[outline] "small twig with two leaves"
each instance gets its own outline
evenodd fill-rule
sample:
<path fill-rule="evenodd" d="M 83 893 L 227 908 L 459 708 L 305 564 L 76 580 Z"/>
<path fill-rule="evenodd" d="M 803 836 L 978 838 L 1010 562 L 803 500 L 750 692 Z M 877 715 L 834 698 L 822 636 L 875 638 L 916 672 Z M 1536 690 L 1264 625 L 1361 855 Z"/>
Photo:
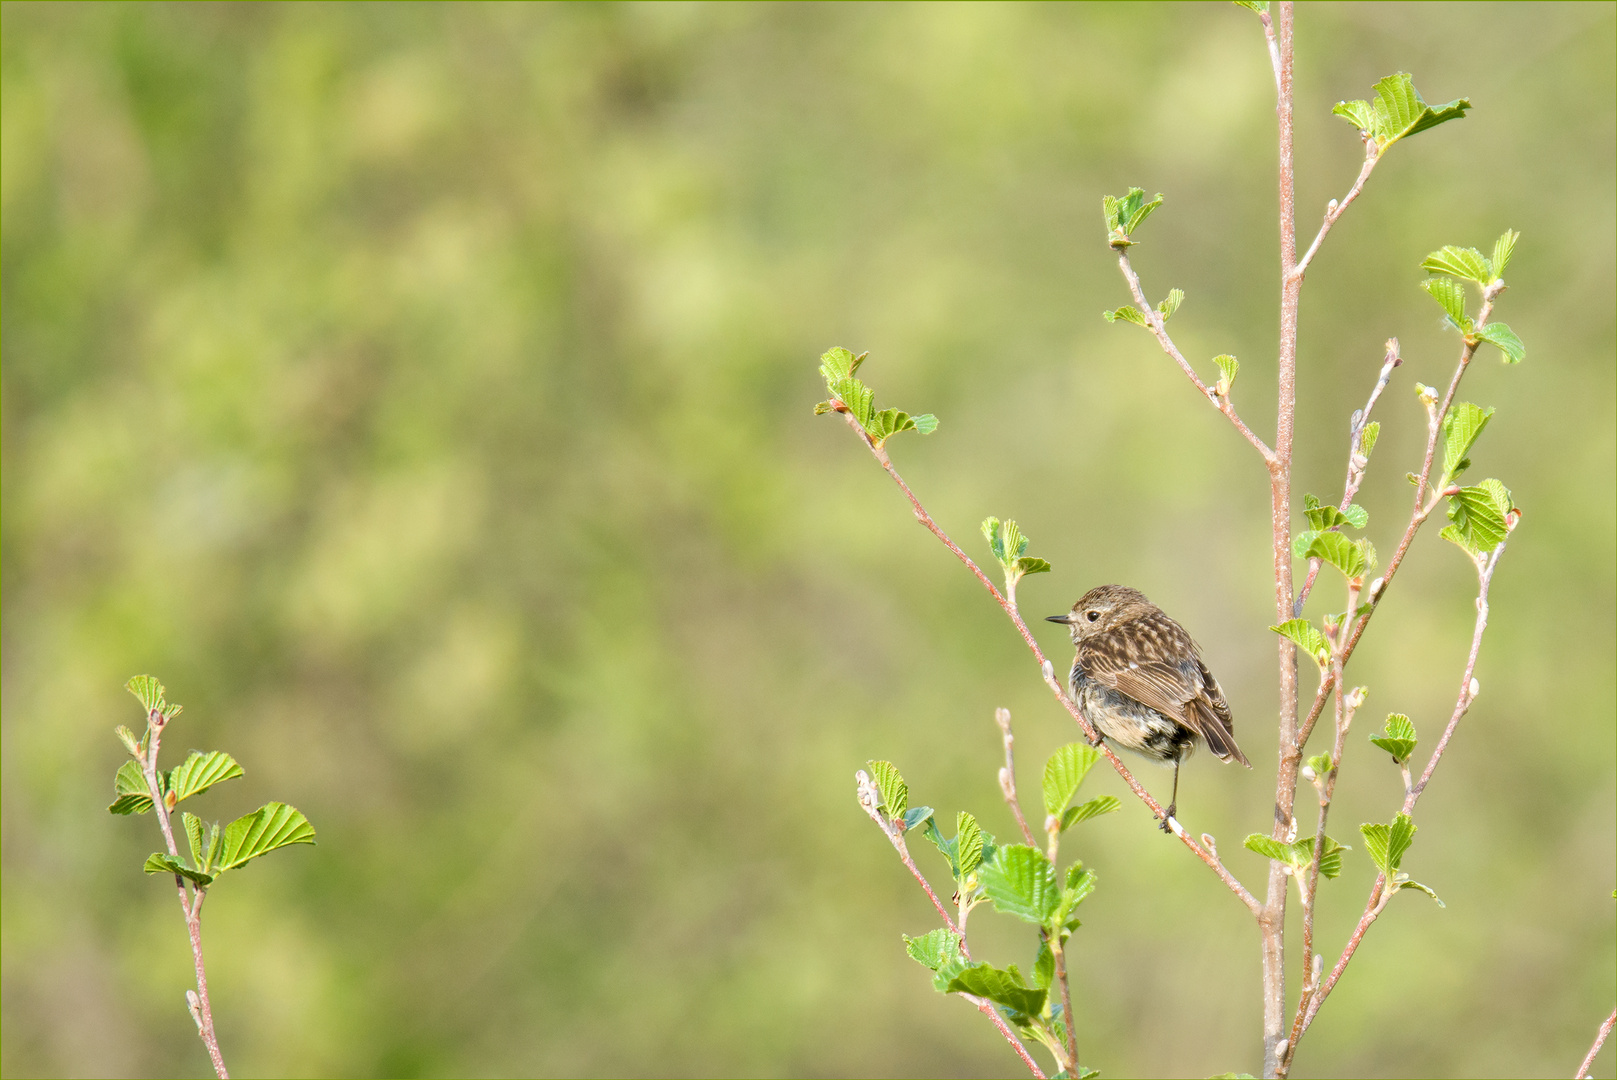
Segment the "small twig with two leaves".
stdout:
<path fill-rule="evenodd" d="M 167 850 L 149 855 L 143 868 L 147 874 L 172 874 L 187 926 L 196 974 L 196 989 L 186 991 L 187 1006 L 220 1080 L 228 1077 L 215 1029 L 202 950 L 200 911 L 212 885 L 226 872 L 278 848 L 299 843 L 314 844 L 315 830 L 301 812 L 283 803 L 271 802 L 221 828 L 219 821 L 208 824 L 187 811 L 180 814 L 191 856 L 189 863 L 179 854 L 171 816 L 180 802 L 245 773 L 237 762 L 227 753 L 192 751 L 180 766 L 163 772 L 157 767 L 162 735 L 183 707 L 167 702 L 165 688 L 149 674 L 131 678 L 126 687 L 141 703 L 146 713 L 146 730 L 140 738 L 122 724 L 115 730 L 132 759 L 118 769 L 114 782 L 116 799 L 107 809 L 115 815 L 155 813 Z"/>

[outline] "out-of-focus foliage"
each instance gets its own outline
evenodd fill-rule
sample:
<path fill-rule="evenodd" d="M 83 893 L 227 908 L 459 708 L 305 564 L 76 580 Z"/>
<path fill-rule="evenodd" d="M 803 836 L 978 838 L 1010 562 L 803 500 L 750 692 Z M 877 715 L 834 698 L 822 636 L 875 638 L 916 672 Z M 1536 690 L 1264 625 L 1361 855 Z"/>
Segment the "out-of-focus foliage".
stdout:
<path fill-rule="evenodd" d="M 940 522 L 964 543 L 987 513 L 1016 518 L 1056 569 L 1021 583 L 1029 614 L 1058 613 L 1093 584 L 1135 584 L 1193 630 L 1225 685 L 1253 772 L 1193 761 L 1178 793 L 1187 828 L 1214 833 L 1247 880 L 1263 872 L 1236 838 L 1269 828 L 1274 696 L 1266 485 L 1257 458 L 1144 337 L 1096 314 L 1129 299 L 1107 246 L 1099 199 L 1135 184 L 1168 197 L 1130 253 L 1152 295 L 1183 288 L 1174 336 L 1193 357 L 1241 356 L 1240 409 L 1271 435 L 1276 283 L 1272 82 L 1256 19 L 1233 6 L 6 5 L 0 12 L 0 283 L 3 287 L 3 1072 L 7 1075 L 207 1073 L 182 997 L 190 965 L 171 890 L 137 872 L 151 837 L 106 813 L 131 674 L 156 670 L 188 708 L 175 752 L 229 748 L 249 773 L 208 796 L 224 819 L 282 797 L 320 823 L 320 846 L 248 866 L 206 911 L 211 991 L 226 1059 L 239 1074 L 1003 1074 L 1008 1050 L 968 1007 L 933 993 L 901 943 L 936 917 L 852 799 L 853 771 L 870 758 L 901 760 L 946 818 L 969 806 L 999 835 L 994 706 L 1012 708 L 1026 764 L 1074 738 L 999 610 L 925 532 L 845 425 L 815 419 L 816 357 L 835 343 L 879 357 L 883 394 L 944 424 L 889 448 Z M 1390 154 L 1311 266 L 1303 310 L 1297 491 L 1339 492 L 1348 428 L 1395 333 L 1407 360 L 1377 412 L 1381 435 L 1360 500 L 1385 551 L 1403 523 L 1425 419 L 1412 383 L 1442 384 L 1459 347 L 1419 285 L 1426 254 L 1520 230 L 1504 310 L 1533 353 L 1519 366 L 1480 352 L 1464 397 L 1498 406 L 1475 464 L 1526 510 L 1497 579 L 1477 701 L 1425 799 L 1404 868 L 1448 903 L 1397 902 L 1379 922 L 1300 1053 L 1299 1073 L 1565 1075 L 1610 1007 L 1613 972 L 1613 13 L 1610 5 L 1302 6 L 1298 14 L 1300 216 L 1306 235 L 1359 169 L 1361 139 L 1330 112 L 1394 70 L 1472 110 Z M 1088 901 L 1070 962 L 1086 1060 L 1111 1075 L 1257 1071 L 1258 951 L 1248 916 L 1129 799 L 1083 853 L 1107 886 Z M 1431 530 L 1412 554 L 1351 668 L 1374 707 L 1436 732 L 1451 705 L 1472 619 L 1473 569 Z M 1389 822 L 1402 793 L 1398 767 L 1351 739 L 1332 821 Z M 1321 942 L 1340 943 L 1375 874 L 1361 849 L 1322 890 Z"/>

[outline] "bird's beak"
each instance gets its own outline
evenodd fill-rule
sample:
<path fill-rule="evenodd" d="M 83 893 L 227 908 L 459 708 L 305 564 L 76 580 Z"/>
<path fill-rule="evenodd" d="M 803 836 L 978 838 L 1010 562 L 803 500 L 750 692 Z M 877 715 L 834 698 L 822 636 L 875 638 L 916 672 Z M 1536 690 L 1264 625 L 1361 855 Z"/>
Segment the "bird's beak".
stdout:
<path fill-rule="evenodd" d="M 1069 625 L 1073 622 L 1071 614 L 1045 617 L 1045 621 Z"/>

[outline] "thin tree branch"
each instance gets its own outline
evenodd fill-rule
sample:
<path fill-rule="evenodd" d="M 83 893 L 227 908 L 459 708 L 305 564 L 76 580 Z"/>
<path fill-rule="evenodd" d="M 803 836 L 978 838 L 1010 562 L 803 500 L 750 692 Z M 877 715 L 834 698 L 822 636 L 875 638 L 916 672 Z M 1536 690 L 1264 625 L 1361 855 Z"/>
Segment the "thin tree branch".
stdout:
<path fill-rule="evenodd" d="M 1360 193 L 1379 159 L 1379 151 L 1373 138 L 1366 136 L 1364 140 L 1366 149 L 1366 158 L 1356 181 L 1341 201 L 1331 200 L 1327 207 L 1322 226 L 1308 250 L 1295 266 L 1293 273 L 1299 277 L 1303 275 L 1331 228 Z"/>
<path fill-rule="evenodd" d="M 1333 655 L 1331 665 L 1338 688 L 1334 696 L 1336 737 L 1331 755 L 1331 764 L 1325 775 L 1315 779 L 1320 795 L 1313 857 L 1307 870 L 1307 885 L 1299 889 L 1303 902 L 1303 945 L 1304 975 L 1301 996 L 1281 1061 L 1282 1074 L 1288 1071 L 1301 1037 L 1303 1018 L 1308 1005 L 1319 986 L 1320 970 L 1315 964 L 1314 935 L 1318 881 L 1325 844 L 1327 821 L 1351 723 L 1363 697 L 1357 693 L 1344 694 L 1342 690 L 1342 660 L 1338 653 Z M 1355 606 L 1357 597 L 1350 590 L 1349 607 Z"/>
<path fill-rule="evenodd" d="M 1576 1080 L 1585 1080 L 1590 1076 L 1594 1061 L 1606 1040 L 1617 1023 L 1617 1009 L 1603 1022 L 1589 1051 L 1576 1074 Z"/>
<path fill-rule="evenodd" d="M 228 1080 L 228 1075 L 218 1043 L 212 1017 L 201 943 L 200 910 L 206 890 L 194 885 L 188 895 L 185 877 L 175 873 L 174 878 L 178 896 L 185 917 L 192 950 L 197 983 L 197 1001 L 192 1013 L 219 1080 Z M 148 712 L 148 733 L 145 755 L 140 761 L 141 767 L 169 855 L 177 861 L 180 857 L 173 834 L 168 804 L 157 774 L 157 763 L 162 731 L 168 720 L 160 710 L 153 709 Z"/>
<path fill-rule="evenodd" d="M 1460 683 L 1460 689 L 1448 723 L 1419 781 L 1406 795 L 1400 812 L 1411 814 L 1443 755 L 1460 721 L 1466 714 L 1479 693 L 1474 673 L 1489 615 L 1488 597 L 1492 578 L 1506 545 L 1503 541 L 1492 552 L 1477 558 L 1479 581 L 1473 637 Z M 1298 1036 L 1306 1031 L 1353 956 L 1368 929 L 1384 908 L 1397 887 L 1388 888 L 1387 874 L 1379 874 L 1373 886 L 1364 911 L 1343 952 L 1317 994 L 1308 1004 Z"/>
<path fill-rule="evenodd" d="M 1015 768 L 1013 748 L 1014 740 L 1011 725 L 1011 715 L 1008 709 L 1000 708 L 995 710 L 995 721 L 1001 731 L 1005 760 L 1005 764 L 999 775 L 1000 788 L 1005 801 L 1013 813 L 1025 842 L 1030 846 L 1036 846 L 1035 840 L 1019 804 L 1015 779 Z"/>
<path fill-rule="evenodd" d="M 1199 377 L 1192 366 L 1173 342 L 1165 328 L 1166 316 L 1149 303 L 1124 247 L 1117 250 L 1119 265 L 1134 299 L 1163 351 L 1176 362 L 1200 393 L 1225 415 L 1241 434 L 1260 454 L 1271 468 L 1275 461 L 1275 452 L 1241 420 L 1227 394 L 1220 394 L 1217 388 L 1207 386 Z"/>
<path fill-rule="evenodd" d="M 1402 364 L 1398 339 L 1394 337 L 1386 342 L 1384 360 L 1378 379 L 1364 409 L 1355 411 L 1351 421 L 1347 472 L 1342 499 L 1338 505 L 1339 512 L 1346 512 L 1361 486 L 1367 469 L 1368 457 L 1363 445 L 1363 438 L 1376 402 L 1389 383 L 1393 370 Z M 1292 618 L 1299 617 L 1320 571 L 1323 560 L 1315 557 L 1310 559 L 1308 575 L 1293 604 Z"/>

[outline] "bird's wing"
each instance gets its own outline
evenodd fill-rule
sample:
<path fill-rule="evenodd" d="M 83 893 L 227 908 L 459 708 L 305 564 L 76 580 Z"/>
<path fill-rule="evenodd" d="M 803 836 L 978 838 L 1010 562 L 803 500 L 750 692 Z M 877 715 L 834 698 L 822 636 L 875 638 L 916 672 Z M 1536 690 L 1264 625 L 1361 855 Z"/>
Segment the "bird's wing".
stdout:
<path fill-rule="evenodd" d="M 1194 681 L 1180 668 L 1160 660 L 1144 659 L 1154 653 L 1160 655 L 1163 650 L 1147 640 L 1149 632 L 1133 621 L 1113 631 L 1086 639 L 1078 644 L 1078 661 L 1086 674 L 1112 689 L 1182 723 L 1195 727 L 1187 717 L 1185 704 L 1200 695 L 1202 689 L 1199 678 Z"/>

